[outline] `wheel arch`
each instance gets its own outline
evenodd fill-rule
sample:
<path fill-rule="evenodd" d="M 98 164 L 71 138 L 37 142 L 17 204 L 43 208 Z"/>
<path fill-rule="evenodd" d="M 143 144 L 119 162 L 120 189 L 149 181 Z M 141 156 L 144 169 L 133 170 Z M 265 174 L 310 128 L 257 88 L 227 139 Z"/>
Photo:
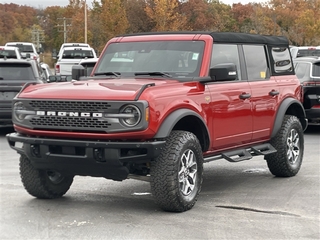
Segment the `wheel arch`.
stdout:
<path fill-rule="evenodd" d="M 179 109 L 169 114 L 166 118 L 162 123 L 157 132 L 154 138 L 165 138 L 169 136 L 172 130 L 182 130 L 192 132 L 198 139 L 201 145 L 202 151 L 208 151 L 210 143 L 210 138 L 209 131 L 202 117 L 197 113 L 189 109 Z"/>
<path fill-rule="evenodd" d="M 307 124 L 306 115 L 302 103 L 297 100 L 293 98 L 286 98 L 281 104 L 279 108 L 278 109 L 273 128 L 271 136 L 271 138 L 273 138 L 281 128 L 282 122 L 285 115 L 293 115 L 297 117 L 299 119 L 304 130 L 306 129 L 308 122 Z"/>

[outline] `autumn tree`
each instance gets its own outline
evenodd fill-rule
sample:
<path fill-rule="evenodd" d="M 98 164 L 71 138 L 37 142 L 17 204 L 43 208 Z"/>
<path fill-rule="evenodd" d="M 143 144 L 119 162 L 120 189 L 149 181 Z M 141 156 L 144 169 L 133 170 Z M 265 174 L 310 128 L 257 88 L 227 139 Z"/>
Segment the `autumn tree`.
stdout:
<path fill-rule="evenodd" d="M 281 34 L 287 36 L 291 43 L 295 45 L 306 45 L 319 44 L 319 34 L 320 36 L 319 27 L 319 14 L 320 2 L 317 0 L 272 0 L 268 3 L 275 17 L 275 21 L 281 30 Z"/>
<path fill-rule="evenodd" d="M 85 20 L 84 16 L 85 12 L 84 10 L 85 5 L 85 1 L 83 0 L 69 0 L 69 4 L 66 8 L 65 12 L 64 17 L 70 19 L 69 24 L 71 25 L 68 30 L 68 37 L 67 42 L 84 42 L 84 38 Z"/>
<path fill-rule="evenodd" d="M 0 39 L 0 44 L 4 45 L 6 42 L 13 41 L 29 41 L 31 38 L 31 33 L 33 24 L 37 24 L 37 20 L 36 9 L 28 6 L 21 6 L 13 3 L 7 4 L 0 4 L 0 26 L 1 30 Z"/>
<path fill-rule="evenodd" d="M 208 1 L 209 3 L 209 9 L 212 13 L 214 19 L 214 23 L 210 28 L 209 30 L 214 31 L 224 31 L 222 32 L 231 31 L 236 31 L 237 28 L 235 19 L 232 17 L 231 12 L 231 6 L 220 2 L 221 1 L 215 0 L 211 0 L 213 1 Z"/>
<path fill-rule="evenodd" d="M 194 30 L 202 31 L 211 29 L 215 24 L 215 12 L 211 9 L 207 0 L 190 0 L 182 3 L 181 10 L 186 19 L 185 29 L 190 30 Z"/>
<path fill-rule="evenodd" d="M 124 0 L 124 5 L 126 12 L 127 16 L 126 14 L 127 19 L 131 19 L 128 22 L 128 27 L 127 32 L 129 33 L 146 32 L 150 32 L 155 27 L 155 23 L 150 19 L 145 10 L 146 6 L 146 1 L 144 0 Z"/>
<path fill-rule="evenodd" d="M 178 11 L 179 9 L 179 1 L 177 0 L 149 0 L 146 5 L 145 10 L 148 16 L 153 22 L 155 25 L 153 29 L 153 31 L 172 31 L 183 30 L 185 27 L 186 20 L 186 16 L 185 16 Z"/>
<path fill-rule="evenodd" d="M 126 33 L 129 25 L 126 16 L 126 12 L 123 4 L 121 0 L 101 0 L 101 3 L 95 0 L 93 1 L 93 7 L 91 15 L 92 21 L 92 41 L 95 47 L 101 51 L 104 47 L 108 40 L 117 35 Z"/>

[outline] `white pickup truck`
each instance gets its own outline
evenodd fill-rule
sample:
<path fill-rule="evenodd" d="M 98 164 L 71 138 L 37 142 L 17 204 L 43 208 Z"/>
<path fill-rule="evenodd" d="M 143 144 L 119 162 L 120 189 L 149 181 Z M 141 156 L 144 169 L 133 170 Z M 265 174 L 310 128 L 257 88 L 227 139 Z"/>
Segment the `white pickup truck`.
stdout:
<path fill-rule="evenodd" d="M 93 48 L 89 47 L 65 47 L 59 57 L 57 62 L 55 66 L 55 74 L 58 75 L 68 76 L 71 75 L 72 66 L 74 65 L 78 65 L 79 63 L 82 59 L 91 58 L 97 58 L 97 56 Z"/>

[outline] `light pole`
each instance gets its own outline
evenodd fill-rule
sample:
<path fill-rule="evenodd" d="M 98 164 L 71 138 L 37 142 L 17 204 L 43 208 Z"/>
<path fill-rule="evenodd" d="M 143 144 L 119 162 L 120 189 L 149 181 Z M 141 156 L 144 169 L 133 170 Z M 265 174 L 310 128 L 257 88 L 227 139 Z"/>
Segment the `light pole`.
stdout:
<path fill-rule="evenodd" d="M 84 11 L 85 19 L 85 43 L 87 43 L 87 7 L 86 0 L 85 1 Z"/>

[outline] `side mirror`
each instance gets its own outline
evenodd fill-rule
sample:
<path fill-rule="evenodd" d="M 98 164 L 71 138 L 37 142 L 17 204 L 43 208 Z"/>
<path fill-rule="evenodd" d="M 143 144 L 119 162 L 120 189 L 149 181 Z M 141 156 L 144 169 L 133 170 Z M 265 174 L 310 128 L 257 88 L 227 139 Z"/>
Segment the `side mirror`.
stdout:
<path fill-rule="evenodd" d="M 50 75 L 47 81 L 48 83 L 57 82 L 58 77 L 59 77 L 61 76 L 51 75 Z"/>
<path fill-rule="evenodd" d="M 229 81 L 238 79 L 237 70 L 236 65 L 232 63 L 221 63 L 223 64 L 218 64 L 216 65 L 212 68 L 210 68 L 210 73 L 209 73 L 212 80 L 219 81 Z"/>
<path fill-rule="evenodd" d="M 72 68 L 72 79 L 77 80 L 79 80 L 81 77 L 86 76 L 86 72 L 84 67 L 81 65 L 73 65 Z"/>

